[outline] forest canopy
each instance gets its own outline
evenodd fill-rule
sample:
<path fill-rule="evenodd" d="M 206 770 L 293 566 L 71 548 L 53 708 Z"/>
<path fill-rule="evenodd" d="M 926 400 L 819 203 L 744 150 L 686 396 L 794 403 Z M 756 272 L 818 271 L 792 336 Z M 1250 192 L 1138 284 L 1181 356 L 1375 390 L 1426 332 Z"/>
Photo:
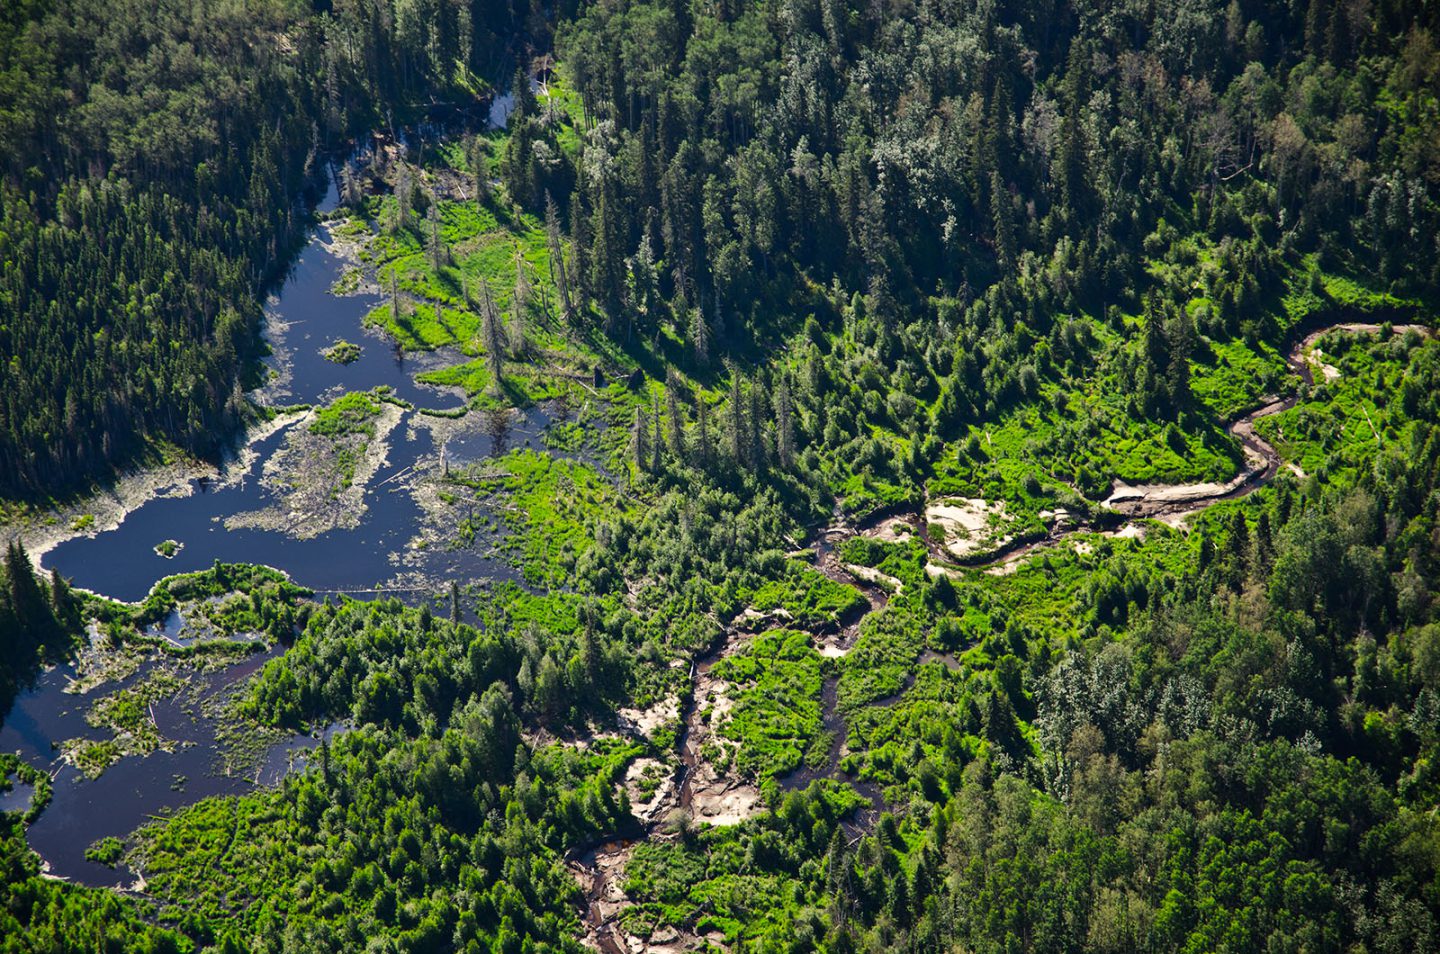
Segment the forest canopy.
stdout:
<path fill-rule="evenodd" d="M 307 206 L 334 170 L 334 227 L 359 247 L 353 278 L 377 291 L 366 320 L 403 350 L 453 348 L 462 362 L 421 376 L 465 393 L 457 411 L 403 410 L 446 421 L 547 401 L 550 426 L 477 461 L 435 461 L 436 549 L 492 540 L 506 579 L 449 579 L 411 600 L 310 599 L 275 571 L 217 564 L 124 607 L 39 573 L 17 543 L 0 565 L 1 704 L 94 620 L 120 652 L 160 652 L 142 632 L 190 592 L 286 644 L 230 697 L 223 716 L 266 738 L 314 732 L 317 744 L 278 785 L 199 801 L 91 851 L 144 874 L 144 889 L 124 896 L 43 879 L 20 820 L 0 814 L 0 950 L 564 951 L 624 942 L 761 951 L 1426 951 L 1440 946 L 1440 201 L 1440 6 L 1418 0 L 969 0 L 683 0 L 234 2 L 24 0 L 0 14 L 0 497 L 54 494 L 150 454 L 218 455 L 256 414 L 262 302 L 314 221 Z M 307 410 L 307 434 L 365 441 L 406 403 L 377 389 Z M 426 119 L 504 103 L 505 126 L 407 138 Z"/>

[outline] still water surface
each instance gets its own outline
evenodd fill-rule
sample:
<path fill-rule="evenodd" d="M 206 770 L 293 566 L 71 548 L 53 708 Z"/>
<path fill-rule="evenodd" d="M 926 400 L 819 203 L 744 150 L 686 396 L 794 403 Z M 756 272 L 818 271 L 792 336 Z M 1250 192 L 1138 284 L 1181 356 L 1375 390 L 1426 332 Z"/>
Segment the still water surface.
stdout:
<path fill-rule="evenodd" d="M 436 452 L 429 428 L 414 425 L 416 411 L 408 411 L 389 437 L 386 460 L 365 491 L 366 510 L 355 530 L 335 529 L 304 541 L 270 529 L 225 529 L 225 518 L 272 503 L 260 479 L 265 461 L 285 444 L 286 427 L 251 444 L 253 459 L 235 481 L 193 480 L 184 492 L 156 498 L 133 511 L 113 530 L 64 542 L 46 555 L 43 567 L 57 569 L 79 586 L 125 601 L 142 600 L 156 581 L 169 574 L 204 569 L 216 561 L 265 564 L 320 592 L 390 591 L 396 583 L 513 576 L 513 570 L 478 551 L 439 548 L 401 560 L 425 515 L 399 477 L 418 464 L 432 467 Z M 76 671 L 72 665 L 52 668 L 18 699 L 0 727 L 0 751 L 13 752 L 54 775 L 54 798 L 26 834 L 52 874 L 93 885 L 118 886 L 134 883 L 136 874 L 85 860 L 85 849 L 104 836 L 123 836 L 156 817 L 209 796 L 237 794 L 279 780 L 303 750 L 319 742 L 305 735 L 273 747 L 242 774 L 226 773 L 214 721 L 193 703 L 170 700 L 152 707 L 159 734 L 178 743 L 174 751 L 122 759 L 91 781 L 57 758 L 64 739 L 109 736 L 85 723 L 84 713 L 97 696 L 132 684 L 158 665 L 151 661 L 130 677 L 82 697 L 62 691 Z M 418 408 L 451 409 L 463 406 L 462 394 L 416 383 L 416 373 L 461 359 L 455 354 L 405 356 L 362 323 L 379 301 L 375 296 L 334 296 L 329 290 L 347 264 L 330 249 L 331 234 L 322 224 L 267 307 L 267 334 L 274 353 L 268 360 L 275 373 L 259 399 L 276 404 L 323 404 L 347 392 L 385 386 Z M 536 409 L 509 427 L 469 434 L 449 447 L 451 461 L 475 460 L 503 451 L 509 442 L 534 440 L 549 420 Z M 203 697 L 229 693 L 282 650 L 276 646 L 218 672 L 194 675 Z M 340 337 L 361 345 L 361 358 L 347 366 L 328 361 L 320 353 Z M 24 811 L 32 792 L 18 782 L 0 798 L 0 811 Z M 179 617 L 171 617 L 156 634 L 186 641 Z M 183 545 L 171 560 L 156 554 L 154 547 L 167 539 Z M 335 205 L 333 184 L 320 210 Z"/>

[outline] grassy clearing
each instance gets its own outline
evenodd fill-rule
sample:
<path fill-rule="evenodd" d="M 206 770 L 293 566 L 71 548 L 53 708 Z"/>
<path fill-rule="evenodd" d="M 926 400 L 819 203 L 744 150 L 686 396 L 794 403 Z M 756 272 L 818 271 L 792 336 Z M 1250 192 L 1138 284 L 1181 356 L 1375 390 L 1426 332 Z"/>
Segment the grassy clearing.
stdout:
<path fill-rule="evenodd" d="M 1415 405 L 1430 388 L 1440 356 L 1440 342 L 1414 335 L 1397 335 L 1387 338 L 1336 331 L 1323 336 L 1315 345 L 1341 374 L 1331 381 L 1319 376 L 1314 387 L 1303 395 L 1304 400 L 1285 412 L 1258 420 L 1255 430 L 1275 446 L 1285 459 L 1296 463 L 1306 474 L 1335 475 L 1367 465 L 1384 447 L 1407 447 L 1415 426 L 1406 407 Z"/>
<path fill-rule="evenodd" d="M 87 860 L 114 868 L 123 856 L 125 848 L 121 840 L 113 836 L 108 836 L 99 840 L 86 849 L 85 856 Z"/>
<path fill-rule="evenodd" d="M 527 583 L 563 590 L 573 585 L 576 560 L 594 545 L 594 528 L 604 515 L 615 516 L 631 508 L 602 474 L 584 462 L 560 459 L 529 449 L 519 449 L 491 463 L 485 471 L 453 471 L 449 481 L 458 487 L 466 487 L 490 500 L 489 510 L 509 533 L 501 546 L 515 555 Z"/>
<path fill-rule="evenodd" d="M 338 438 L 350 435 L 374 436 L 374 424 L 381 411 L 380 401 L 375 394 L 367 392 L 354 392 L 342 396 L 327 406 L 316 411 L 314 419 L 309 428 L 312 433 Z"/>
<path fill-rule="evenodd" d="M 826 758 L 829 738 L 824 733 L 819 701 L 823 677 L 823 662 L 805 631 L 777 630 L 759 635 L 738 652 L 719 661 L 712 671 L 713 675 L 730 683 L 731 706 L 719 720 L 718 735 L 737 744 L 731 757 L 735 769 L 745 777 L 759 780 L 786 774 L 805 764 L 821 766 Z"/>
<path fill-rule="evenodd" d="M 345 339 L 338 339 L 321 353 L 325 359 L 338 364 L 347 365 L 359 359 L 361 355 L 361 346 Z"/>
<path fill-rule="evenodd" d="M 1266 342 L 1257 342 L 1252 348 L 1242 338 L 1223 342 L 1207 342 L 1205 361 L 1195 361 L 1192 366 L 1191 386 L 1196 399 L 1211 410 L 1222 420 L 1231 420 L 1258 406 L 1264 396 L 1280 393 L 1295 383 L 1282 354 Z"/>
<path fill-rule="evenodd" d="M 778 610 L 784 610 L 796 624 L 802 626 L 832 625 L 866 605 L 865 599 L 855 587 L 837 583 L 803 562 L 792 560 L 786 562 L 783 571 L 777 578 L 768 580 L 757 589 L 751 599 L 752 608 L 762 613 Z"/>

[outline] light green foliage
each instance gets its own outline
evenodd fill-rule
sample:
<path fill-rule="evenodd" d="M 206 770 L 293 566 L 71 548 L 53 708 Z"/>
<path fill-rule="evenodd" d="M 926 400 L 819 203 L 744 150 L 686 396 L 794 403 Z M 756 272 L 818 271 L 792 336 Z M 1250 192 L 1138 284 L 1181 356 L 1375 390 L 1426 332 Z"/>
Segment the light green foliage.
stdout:
<path fill-rule="evenodd" d="M 1335 331 L 1316 342 L 1325 363 L 1339 373 L 1333 378 L 1322 368 L 1316 375 L 1315 385 L 1296 407 L 1257 422 L 1257 432 L 1273 443 L 1286 459 L 1295 463 L 1308 475 L 1366 466 L 1377 457 L 1408 453 L 1415 427 L 1412 418 L 1440 382 L 1440 343 L 1414 335 L 1394 335 L 1386 339 Z"/>
<path fill-rule="evenodd" d="M 819 700 L 822 678 L 822 661 L 805 631 L 777 630 L 758 635 L 739 652 L 720 661 L 711 673 L 730 684 L 726 694 L 733 703 L 719 720 L 718 734 L 738 744 L 734 759 L 735 769 L 744 776 L 759 779 L 785 775 L 804 764 L 823 765 L 830 741 L 823 731 Z"/>
<path fill-rule="evenodd" d="M 86 849 L 85 856 L 87 860 L 93 861 L 113 868 L 120 860 L 124 853 L 124 843 L 118 838 L 111 836 L 107 836 Z"/>
<path fill-rule="evenodd" d="M 764 613 L 774 610 L 783 610 L 795 624 L 803 626 L 818 626 L 833 625 L 866 605 L 864 598 L 854 587 L 836 583 L 805 563 L 791 560 L 785 563 L 783 570 L 775 579 L 768 580 L 755 591 L 751 604 L 756 611 Z"/>
<path fill-rule="evenodd" d="M 374 421 L 379 415 L 381 410 L 380 401 L 374 394 L 366 392 L 351 392 L 337 399 L 329 405 L 316 411 L 314 420 L 310 423 L 310 430 L 314 433 L 337 438 L 353 435 L 374 436 Z"/>
<path fill-rule="evenodd" d="M 517 557 L 528 583 L 556 586 L 572 581 L 575 564 L 593 544 L 595 517 L 620 517 L 630 508 L 610 482 L 591 466 L 578 461 L 559 459 L 528 449 L 514 451 L 499 460 L 494 470 L 476 474 L 452 473 L 451 481 L 494 499 L 494 508 L 511 533 Z"/>
<path fill-rule="evenodd" d="M 339 339 L 323 351 L 323 356 L 328 360 L 338 364 L 346 365 L 358 360 L 361 355 L 361 346 L 344 339 Z"/>

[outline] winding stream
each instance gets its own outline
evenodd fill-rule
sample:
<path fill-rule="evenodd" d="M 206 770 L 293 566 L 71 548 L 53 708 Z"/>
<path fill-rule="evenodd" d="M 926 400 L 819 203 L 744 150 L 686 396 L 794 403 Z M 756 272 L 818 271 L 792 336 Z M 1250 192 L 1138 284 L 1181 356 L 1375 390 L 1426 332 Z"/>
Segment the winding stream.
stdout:
<path fill-rule="evenodd" d="M 1285 464 L 1277 450 L 1254 431 L 1257 420 L 1293 408 L 1300 398 L 1296 395 L 1262 397 L 1260 406 L 1234 421 L 1227 430 L 1240 442 L 1245 459 L 1238 475 L 1224 483 L 1129 486 L 1119 482 L 1102 504 L 1124 516 L 1120 535 L 1147 519 L 1181 520 L 1219 502 L 1244 496 L 1271 482 Z M 570 862 L 585 897 L 581 912 L 588 942 L 606 954 L 627 954 L 634 950 L 673 950 L 708 939 L 683 933 L 648 943 L 625 932 L 619 921 L 629 903 L 622 888 L 624 866 L 637 844 L 650 839 L 672 839 L 678 836 L 661 811 L 648 825 L 572 857 Z M 692 815 L 697 802 L 697 779 L 704 779 L 713 797 L 718 784 L 721 797 L 744 782 L 716 778 L 700 753 L 707 730 L 701 712 L 713 665 L 745 645 L 749 634 L 735 621 L 714 647 L 697 657 L 691 665 L 692 695 L 682 717 L 674 806 Z M 887 606 L 889 595 L 872 580 L 862 578 L 840 561 L 834 548 L 848 536 L 871 532 L 894 515 L 888 512 L 872 516 L 854 528 L 846 523 L 837 504 L 832 526 L 821 531 L 814 542 L 815 567 L 834 582 L 858 587 L 868 607 L 840 625 L 838 635 L 812 631 L 823 655 L 843 656 L 855 645 L 863 619 Z M 870 804 L 868 811 L 844 824 L 848 835 L 856 837 L 871 826 L 886 804 L 877 784 L 848 777 L 839 768 L 848 728 L 837 702 L 837 676 L 830 675 L 823 684 L 821 698 L 822 721 L 831 741 L 825 766 L 815 769 L 803 767 L 778 780 L 785 791 L 798 790 L 819 779 L 840 779 L 853 786 Z M 1068 535 L 1091 528 L 1078 523 L 1056 524 L 1044 538 L 1009 545 L 967 567 L 997 572 L 1016 565 L 1038 549 L 1052 547 Z M 1318 338 L 1335 329 L 1368 334 L 1381 330 L 1378 324 L 1346 321 L 1330 324 L 1302 336 L 1286 354 L 1286 364 L 1307 386 L 1314 384 L 1314 373 L 1307 358 Z M 926 650 L 916 664 L 935 661 L 954 669 L 954 658 Z M 921 534 L 933 559 L 951 562 L 941 546 Z M 1435 333 L 1422 325 L 1396 325 L 1395 333 L 1414 331 L 1428 337 Z M 924 528 L 923 515 L 914 515 L 915 526 Z"/>
<path fill-rule="evenodd" d="M 1282 467 L 1288 467 L 1299 476 L 1305 476 L 1295 465 L 1284 462 L 1278 451 L 1255 431 L 1256 421 L 1294 408 L 1299 400 L 1298 392 L 1284 397 L 1269 395 L 1260 399 L 1260 406 L 1232 422 L 1226 430 L 1240 443 L 1245 458 L 1239 473 L 1226 483 L 1127 485 L 1119 481 L 1101 504 L 1126 518 L 1114 532 L 1118 535 L 1136 532 L 1143 520 L 1156 519 L 1175 525 L 1217 503 L 1246 496 L 1273 481 Z M 1037 550 L 1053 546 L 1070 534 L 1091 529 L 1087 524 L 1056 522 L 1047 535 L 1035 540 L 1016 542 L 966 566 L 994 573 L 1008 571 Z M 1337 330 L 1369 335 L 1381 331 L 1380 324 L 1351 321 L 1329 323 L 1300 337 L 1285 355 L 1286 365 L 1308 386 L 1315 384 L 1314 371 L 1307 357 L 1320 337 Z M 1394 334 L 1413 332 L 1424 337 L 1434 337 L 1434 330 L 1422 324 L 1392 325 Z M 951 559 L 933 541 L 928 543 L 932 557 L 949 563 Z M 1322 364 L 1328 379 L 1339 373 Z M 916 525 L 923 527 L 923 520 L 916 518 Z"/>

